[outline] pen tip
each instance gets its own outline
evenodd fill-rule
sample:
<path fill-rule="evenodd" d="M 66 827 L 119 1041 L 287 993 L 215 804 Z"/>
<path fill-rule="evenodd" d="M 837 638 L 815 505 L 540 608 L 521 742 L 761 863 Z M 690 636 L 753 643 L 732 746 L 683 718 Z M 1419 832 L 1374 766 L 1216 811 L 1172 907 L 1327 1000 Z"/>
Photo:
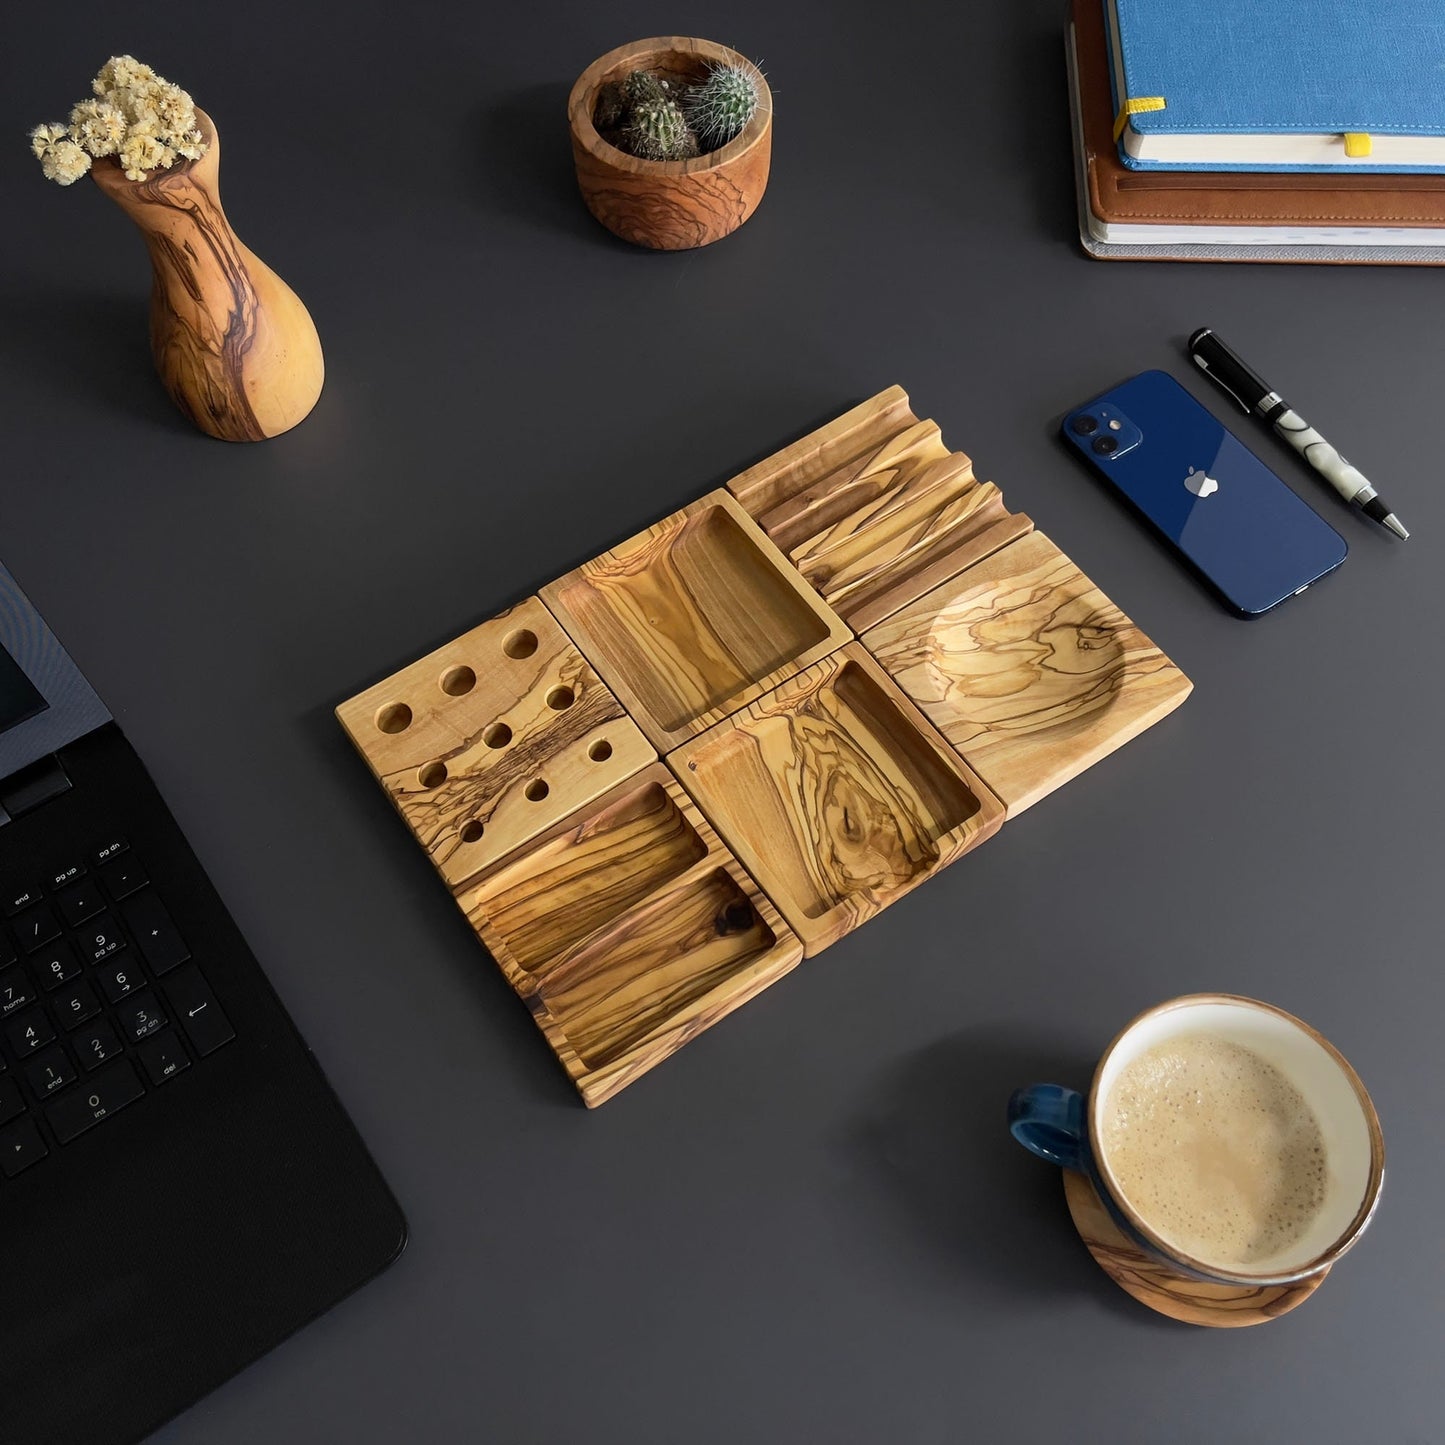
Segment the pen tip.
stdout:
<path fill-rule="evenodd" d="M 1410 535 L 1408 531 L 1392 512 L 1384 518 L 1384 524 L 1401 539 L 1408 539 Z"/>

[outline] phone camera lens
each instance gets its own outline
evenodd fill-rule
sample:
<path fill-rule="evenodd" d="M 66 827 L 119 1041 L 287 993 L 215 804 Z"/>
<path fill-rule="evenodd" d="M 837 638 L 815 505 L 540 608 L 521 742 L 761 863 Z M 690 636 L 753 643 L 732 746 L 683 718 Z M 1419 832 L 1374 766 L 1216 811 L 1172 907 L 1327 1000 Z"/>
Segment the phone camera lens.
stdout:
<path fill-rule="evenodd" d="M 1075 417 L 1072 423 L 1072 428 L 1077 435 L 1087 436 L 1095 432 L 1098 428 L 1098 422 L 1095 416 L 1085 414 Z"/>
<path fill-rule="evenodd" d="M 1092 451 L 1102 456 L 1107 456 L 1115 452 L 1118 447 L 1118 441 L 1111 435 L 1102 435 L 1095 438 L 1092 444 Z"/>

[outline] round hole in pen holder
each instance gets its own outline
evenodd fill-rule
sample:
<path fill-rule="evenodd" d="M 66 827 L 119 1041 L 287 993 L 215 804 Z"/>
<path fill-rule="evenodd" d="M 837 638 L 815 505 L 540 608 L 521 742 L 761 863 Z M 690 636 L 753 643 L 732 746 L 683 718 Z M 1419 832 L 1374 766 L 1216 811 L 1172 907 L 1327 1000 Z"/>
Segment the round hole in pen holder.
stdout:
<path fill-rule="evenodd" d="M 393 734 L 400 733 L 410 726 L 413 719 L 412 711 L 406 703 L 390 703 L 379 709 L 375 717 L 375 725 L 382 733 Z"/>
<path fill-rule="evenodd" d="M 470 844 L 481 840 L 484 834 L 484 826 L 478 819 L 471 819 L 460 828 L 460 838 L 463 843 Z"/>
<path fill-rule="evenodd" d="M 575 693 L 571 687 L 564 685 L 560 685 L 551 689 L 546 696 L 546 704 L 554 710 L 561 711 L 571 707 L 575 700 Z"/>
<path fill-rule="evenodd" d="M 476 683 L 476 674 L 470 666 L 458 665 L 447 670 L 440 679 L 440 687 L 443 692 L 454 697 L 464 696 L 472 690 Z"/>
<path fill-rule="evenodd" d="M 548 796 L 550 789 L 545 779 L 537 778 L 530 782 L 524 791 L 524 795 L 529 801 L 540 802 Z"/>
<path fill-rule="evenodd" d="M 482 734 L 482 739 L 487 748 L 498 749 L 505 747 L 512 739 L 512 731 L 508 725 L 502 722 L 495 722 L 486 727 Z"/>
<path fill-rule="evenodd" d="M 595 741 L 588 747 L 588 757 L 595 762 L 602 762 L 607 760 L 611 757 L 613 750 L 609 741 L 604 738 Z"/>
<path fill-rule="evenodd" d="M 426 763 L 418 772 L 418 780 L 423 788 L 434 789 L 440 786 L 447 780 L 448 771 L 445 763 L 439 760 Z"/>
<path fill-rule="evenodd" d="M 529 657 L 537 651 L 538 641 L 535 633 L 528 629 L 520 629 L 511 633 L 503 641 L 503 651 L 508 657 L 519 660 Z"/>

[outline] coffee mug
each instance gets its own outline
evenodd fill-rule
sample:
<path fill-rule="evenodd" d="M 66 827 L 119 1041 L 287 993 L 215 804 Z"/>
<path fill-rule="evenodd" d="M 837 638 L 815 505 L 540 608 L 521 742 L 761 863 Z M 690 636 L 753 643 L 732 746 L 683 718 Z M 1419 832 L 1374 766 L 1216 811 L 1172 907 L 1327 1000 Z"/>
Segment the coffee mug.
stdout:
<path fill-rule="evenodd" d="M 1036 1084 L 1017 1090 L 1009 1102 L 1009 1128 L 1017 1140 L 1042 1159 L 1086 1174 L 1116 1225 L 1140 1248 L 1183 1276 L 1217 1283 L 1259 1286 L 1298 1283 L 1328 1268 L 1356 1241 L 1375 1211 L 1383 1182 L 1384 1145 L 1377 1115 L 1361 1080 L 1337 1049 L 1302 1021 L 1272 1005 L 1232 994 L 1194 994 L 1173 999 L 1141 1013 L 1114 1039 L 1098 1063 L 1088 1096 L 1058 1085 Z"/>

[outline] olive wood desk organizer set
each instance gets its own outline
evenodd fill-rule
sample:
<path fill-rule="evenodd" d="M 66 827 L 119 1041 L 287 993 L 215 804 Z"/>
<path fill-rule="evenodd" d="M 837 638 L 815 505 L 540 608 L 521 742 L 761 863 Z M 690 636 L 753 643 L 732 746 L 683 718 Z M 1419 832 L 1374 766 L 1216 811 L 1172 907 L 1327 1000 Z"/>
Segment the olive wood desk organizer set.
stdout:
<path fill-rule="evenodd" d="M 1188 695 L 1191 683 L 1025 516 L 1014 514 L 895 386 L 338 707 L 339 719 L 590 1106 L 601 1103 L 736 1007 L 991 836 L 1010 818 L 1165 715 Z"/>

